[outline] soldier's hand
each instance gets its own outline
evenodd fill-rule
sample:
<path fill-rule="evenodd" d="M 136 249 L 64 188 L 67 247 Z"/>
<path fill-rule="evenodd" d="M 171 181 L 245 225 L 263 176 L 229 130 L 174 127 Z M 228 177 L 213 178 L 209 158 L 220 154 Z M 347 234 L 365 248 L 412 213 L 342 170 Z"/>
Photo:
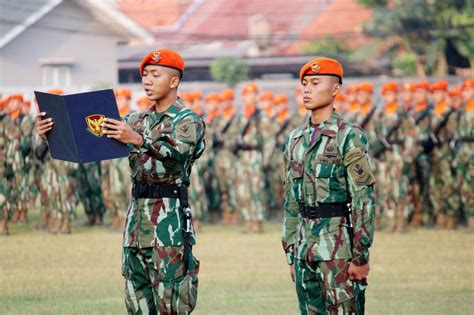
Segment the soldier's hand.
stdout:
<path fill-rule="evenodd" d="M 358 266 L 351 262 L 348 269 L 349 277 L 350 280 L 357 281 L 361 281 L 367 278 L 370 269 L 369 264 L 369 263 L 359 266 Z"/>
<path fill-rule="evenodd" d="M 46 133 L 47 133 L 53 128 L 54 122 L 52 118 L 49 118 L 45 119 L 46 113 L 47 112 L 41 112 L 36 115 L 35 119 L 36 119 L 35 129 L 36 131 L 39 135 L 41 139 L 45 140 L 46 138 Z"/>
<path fill-rule="evenodd" d="M 143 143 L 143 137 L 139 134 L 134 131 L 127 123 L 113 119 L 109 118 L 105 118 L 101 126 L 103 127 L 103 134 L 107 135 L 108 138 L 112 138 L 126 144 L 131 144 L 137 146 Z"/>
<path fill-rule="evenodd" d="M 295 282 L 295 268 L 293 263 L 291 266 L 290 264 L 290 275 L 293 282 Z"/>

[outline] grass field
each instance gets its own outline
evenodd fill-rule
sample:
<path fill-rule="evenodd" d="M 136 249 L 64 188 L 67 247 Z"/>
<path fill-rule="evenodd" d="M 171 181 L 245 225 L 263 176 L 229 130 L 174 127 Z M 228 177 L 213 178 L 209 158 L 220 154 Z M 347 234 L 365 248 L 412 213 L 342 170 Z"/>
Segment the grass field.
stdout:
<path fill-rule="evenodd" d="M 71 236 L 55 236 L 13 225 L 10 237 L 0 238 L 0 314 L 124 314 L 123 291 L 124 284 L 121 274 L 121 234 L 109 232 L 102 228 L 75 228 Z M 474 314 L 474 233 L 469 233 L 464 230 L 450 231 L 419 230 L 399 235 L 378 233 L 373 247 L 366 308 L 368 314 Z M 194 314 L 298 314 L 296 296 L 280 245 L 280 225 L 269 224 L 265 235 L 242 235 L 237 227 L 204 226 L 204 232 L 199 234 L 195 252 L 201 264 L 198 306 Z"/>

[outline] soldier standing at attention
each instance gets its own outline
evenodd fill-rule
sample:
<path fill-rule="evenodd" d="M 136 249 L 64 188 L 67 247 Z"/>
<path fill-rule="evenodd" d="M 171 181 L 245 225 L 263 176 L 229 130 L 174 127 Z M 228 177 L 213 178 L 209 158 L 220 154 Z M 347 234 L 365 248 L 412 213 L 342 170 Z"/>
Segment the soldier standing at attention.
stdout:
<path fill-rule="evenodd" d="M 184 62 L 181 56 L 174 51 L 166 49 L 154 50 L 144 57 L 140 65 L 140 72 L 147 97 L 156 103 L 151 109 L 142 113 L 131 113 L 124 118 L 125 122 L 107 118 L 102 126 L 106 135 L 128 145 L 133 186 L 131 199 L 127 213 L 126 227 L 124 232 L 123 267 L 122 272 L 126 280 L 125 301 L 129 314 L 189 314 L 196 306 L 199 263 L 194 257 L 191 249 L 195 241 L 188 204 L 187 191 L 191 169 L 194 162 L 202 153 L 205 147 L 204 137 L 205 125 L 201 118 L 183 105 L 177 96 L 177 91 L 184 69 Z M 52 121 L 48 119 L 39 121 L 37 129 L 40 134 L 44 134 L 52 128 Z M 46 113 L 39 113 L 40 117 Z"/>
<path fill-rule="evenodd" d="M 368 140 L 363 130 L 342 118 L 333 108 L 334 97 L 340 92 L 342 82 L 343 70 L 338 61 L 328 58 L 316 58 L 303 66 L 300 72 L 300 78 L 304 91 L 304 100 L 306 108 L 311 111 L 311 116 L 305 124 L 295 129 L 290 133 L 284 154 L 287 178 L 285 192 L 284 220 L 282 234 L 282 244 L 290 265 L 291 277 L 296 283 L 296 288 L 301 314 L 362 314 L 364 310 L 364 296 L 366 281 L 369 271 L 369 248 L 372 243 L 374 231 L 374 211 L 375 203 L 373 166 L 368 151 Z"/>

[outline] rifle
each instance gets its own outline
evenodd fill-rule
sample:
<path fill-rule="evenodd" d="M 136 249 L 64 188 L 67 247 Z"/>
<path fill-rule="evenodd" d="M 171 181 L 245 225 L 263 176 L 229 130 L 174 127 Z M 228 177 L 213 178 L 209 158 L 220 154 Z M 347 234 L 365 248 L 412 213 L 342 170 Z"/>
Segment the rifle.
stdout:
<path fill-rule="evenodd" d="M 456 111 L 452 106 L 449 111 L 444 115 L 442 120 L 440 121 L 436 127 L 433 132 L 430 132 L 427 138 L 421 141 L 420 145 L 422 146 L 425 154 L 431 153 L 433 150 L 435 146 L 440 146 L 441 142 L 438 136 L 441 131 L 441 130 L 445 128 L 451 114 Z"/>
<path fill-rule="evenodd" d="M 279 129 L 275 135 L 276 142 L 275 145 L 276 148 L 281 148 L 282 146 L 282 145 L 278 140 L 278 139 L 280 136 L 286 129 L 289 125 L 290 123 L 290 119 L 287 119 L 282 125 Z"/>
<path fill-rule="evenodd" d="M 369 112 L 360 125 L 361 128 L 364 129 L 365 129 L 365 128 L 370 121 L 376 110 L 377 109 L 375 105 L 374 105 L 373 109 Z"/>
<path fill-rule="evenodd" d="M 222 135 L 224 135 L 230 127 L 234 119 L 235 115 L 235 113 L 228 121 L 224 127 L 218 133 L 214 134 L 213 149 L 216 151 L 221 148 L 223 147 L 224 141 Z"/>
<path fill-rule="evenodd" d="M 385 137 L 379 138 L 377 142 L 374 146 L 377 150 L 374 150 L 374 156 L 375 158 L 379 158 L 384 152 L 390 149 L 392 144 L 393 144 L 390 139 L 391 139 L 392 135 L 399 129 L 404 119 L 407 115 L 406 111 L 389 130 L 386 135 Z"/>

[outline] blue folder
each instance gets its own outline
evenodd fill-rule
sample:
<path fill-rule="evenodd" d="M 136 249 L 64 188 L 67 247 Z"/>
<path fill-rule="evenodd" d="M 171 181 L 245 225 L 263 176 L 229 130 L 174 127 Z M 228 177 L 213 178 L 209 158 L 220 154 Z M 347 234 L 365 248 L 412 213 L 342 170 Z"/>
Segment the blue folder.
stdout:
<path fill-rule="evenodd" d="M 100 125 L 104 117 L 120 120 L 119 114 L 114 93 L 112 89 L 96 91 L 66 95 L 58 95 L 35 91 L 35 95 L 37 100 L 40 111 L 47 113 L 47 118 L 51 117 L 54 121 L 53 129 L 46 135 L 51 155 L 54 159 L 69 161 L 79 163 L 84 163 L 124 157 L 128 156 L 128 150 L 126 145 L 103 135 Z"/>

